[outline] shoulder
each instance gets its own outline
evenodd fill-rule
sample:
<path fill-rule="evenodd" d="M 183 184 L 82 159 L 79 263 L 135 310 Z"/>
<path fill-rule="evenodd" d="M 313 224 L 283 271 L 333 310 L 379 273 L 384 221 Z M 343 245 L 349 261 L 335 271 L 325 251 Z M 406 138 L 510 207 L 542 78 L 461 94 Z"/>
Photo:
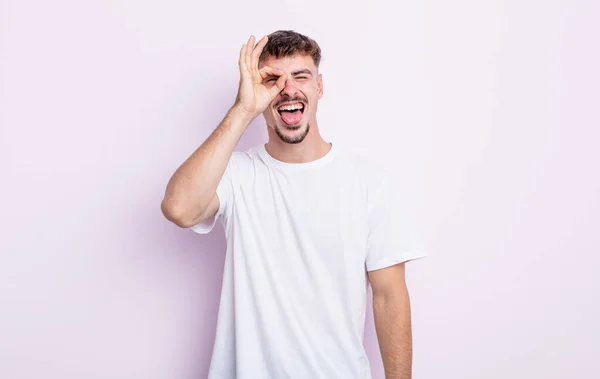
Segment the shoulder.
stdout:
<path fill-rule="evenodd" d="M 259 156 L 258 146 L 254 146 L 243 150 L 234 150 L 229 160 L 229 165 L 235 167 L 235 169 L 241 168 L 242 169 L 246 169 L 251 166 L 255 164 L 259 160 L 260 154 Z"/>
<path fill-rule="evenodd" d="M 234 150 L 231 155 L 226 169 L 226 173 L 230 178 L 238 183 L 245 183 L 249 180 L 255 180 L 257 176 L 265 175 L 266 169 L 266 165 L 260 151 L 261 145 L 257 145 L 243 150 Z"/>

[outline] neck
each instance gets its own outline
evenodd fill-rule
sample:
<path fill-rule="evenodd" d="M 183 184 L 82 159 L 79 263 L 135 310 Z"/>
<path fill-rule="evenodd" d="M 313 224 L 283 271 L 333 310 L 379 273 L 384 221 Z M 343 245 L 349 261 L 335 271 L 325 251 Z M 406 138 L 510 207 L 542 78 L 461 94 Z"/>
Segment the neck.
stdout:
<path fill-rule="evenodd" d="M 272 157 L 280 161 L 288 163 L 305 163 L 319 159 L 326 155 L 330 150 L 332 145 L 324 140 L 321 136 L 318 130 L 318 126 L 314 123 L 303 141 L 296 144 L 290 144 L 282 141 L 272 128 L 267 125 L 269 140 L 264 147 Z"/>

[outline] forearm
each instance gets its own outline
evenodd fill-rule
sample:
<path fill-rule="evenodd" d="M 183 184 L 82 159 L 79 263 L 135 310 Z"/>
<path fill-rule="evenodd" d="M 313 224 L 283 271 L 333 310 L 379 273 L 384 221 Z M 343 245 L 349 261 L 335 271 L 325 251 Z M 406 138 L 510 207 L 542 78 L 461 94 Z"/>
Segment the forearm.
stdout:
<path fill-rule="evenodd" d="M 179 167 L 169 180 L 161 207 L 167 218 L 173 221 L 184 224 L 188 220 L 194 219 L 198 215 L 206 208 L 214 196 L 217 187 L 223 175 L 229 160 L 239 140 L 246 129 L 252 118 L 234 106 L 228 112 L 221 123 L 192 155 Z"/>
<path fill-rule="evenodd" d="M 412 372 L 412 334 L 410 302 L 408 292 L 404 286 L 403 292 L 393 297 L 378 296 L 373 298 L 373 305 L 375 325 L 386 376 L 386 379 L 410 379 Z"/>

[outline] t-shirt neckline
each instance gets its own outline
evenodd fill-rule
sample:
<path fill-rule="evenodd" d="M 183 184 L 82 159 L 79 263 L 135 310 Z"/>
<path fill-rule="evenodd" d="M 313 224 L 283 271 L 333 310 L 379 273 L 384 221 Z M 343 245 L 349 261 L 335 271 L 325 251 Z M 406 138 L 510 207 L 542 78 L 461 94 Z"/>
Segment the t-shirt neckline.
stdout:
<path fill-rule="evenodd" d="M 259 153 L 264 160 L 270 165 L 285 169 L 296 170 L 300 170 L 313 169 L 321 167 L 330 162 L 334 157 L 337 151 L 336 144 L 330 142 L 331 147 L 329 151 L 322 157 L 312 161 L 301 163 L 290 163 L 281 161 L 273 157 L 267 152 L 266 147 L 266 143 L 260 144 L 258 149 Z"/>

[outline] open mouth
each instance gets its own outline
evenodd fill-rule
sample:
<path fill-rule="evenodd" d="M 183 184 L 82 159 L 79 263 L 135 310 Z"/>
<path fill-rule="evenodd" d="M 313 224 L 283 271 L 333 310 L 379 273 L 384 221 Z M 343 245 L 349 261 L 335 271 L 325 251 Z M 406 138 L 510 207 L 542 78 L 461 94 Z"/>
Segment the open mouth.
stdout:
<path fill-rule="evenodd" d="M 299 102 L 291 103 L 282 105 L 277 108 L 278 113 L 279 113 L 281 118 L 285 124 L 290 125 L 297 125 L 302 121 L 304 109 L 305 109 L 304 104 Z"/>

